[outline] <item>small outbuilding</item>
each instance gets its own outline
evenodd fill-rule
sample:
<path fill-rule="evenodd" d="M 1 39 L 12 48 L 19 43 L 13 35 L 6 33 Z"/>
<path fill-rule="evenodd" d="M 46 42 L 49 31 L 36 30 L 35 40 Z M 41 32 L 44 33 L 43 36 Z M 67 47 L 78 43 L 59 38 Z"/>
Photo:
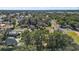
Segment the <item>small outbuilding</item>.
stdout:
<path fill-rule="evenodd" d="M 12 37 L 16 37 L 20 34 L 15 31 L 11 31 L 7 33 L 7 35 Z"/>

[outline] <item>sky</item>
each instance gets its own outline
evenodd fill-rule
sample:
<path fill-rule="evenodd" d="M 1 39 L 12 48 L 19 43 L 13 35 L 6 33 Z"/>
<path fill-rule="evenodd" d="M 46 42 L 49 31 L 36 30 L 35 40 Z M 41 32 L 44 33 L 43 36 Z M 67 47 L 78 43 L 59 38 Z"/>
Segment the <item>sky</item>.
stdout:
<path fill-rule="evenodd" d="M 79 8 L 79 0 L 0 0 L 0 10 L 78 10 Z"/>

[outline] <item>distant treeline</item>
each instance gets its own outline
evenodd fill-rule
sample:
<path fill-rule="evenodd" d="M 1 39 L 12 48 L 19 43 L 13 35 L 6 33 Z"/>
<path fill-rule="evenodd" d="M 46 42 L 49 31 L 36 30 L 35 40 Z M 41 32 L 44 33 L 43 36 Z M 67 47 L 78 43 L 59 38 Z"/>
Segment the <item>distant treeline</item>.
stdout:
<path fill-rule="evenodd" d="M 41 12 L 47 12 L 45 13 L 49 12 L 53 13 L 54 12 L 79 12 L 79 10 L 0 10 L 0 12 L 5 13 L 11 13 L 22 12 L 26 12 L 31 13 L 32 12 L 36 12 L 41 13 L 39 12 L 43 13 Z"/>

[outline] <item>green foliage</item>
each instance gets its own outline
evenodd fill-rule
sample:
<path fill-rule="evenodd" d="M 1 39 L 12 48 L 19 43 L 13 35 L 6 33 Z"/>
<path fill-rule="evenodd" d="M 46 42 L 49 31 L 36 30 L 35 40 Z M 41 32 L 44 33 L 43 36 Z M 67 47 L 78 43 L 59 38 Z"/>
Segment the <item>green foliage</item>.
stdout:
<path fill-rule="evenodd" d="M 79 14 L 77 14 L 73 13 L 75 14 L 67 13 L 63 12 L 65 13 L 55 13 L 57 12 L 53 13 L 41 12 L 36 12 L 30 13 L 28 12 L 27 14 L 27 12 L 24 14 L 21 13 L 19 14 L 18 15 L 15 13 L 11 18 L 10 16 L 11 20 L 9 20 L 8 19 L 8 17 L 4 18 L 3 17 L 4 21 L 9 21 L 8 22 L 10 21 L 10 24 L 14 25 L 14 31 L 16 27 L 17 28 L 19 29 L 19 28 L 23 29 L 26 28 L 27 30 L 26 29 L 23 33 L 22 31 L 21 38 L 21 39 L 19 43 L 18 42 L 18 46 L 15 47 L 3 46 L 4 45 L 0 46 L 1 47 L 3 48 L 0 48 L 0 50 L 4 50 L 2 51 L 6 50 L 6 51 L 10 50 L 25 51 L 23 50 L 28 51 L 37 51 L 35 50 L 40 51 L 46 51 L 44 50 L 50 51 L 69 50 L 79 50 L 78 46 L 79 47 L 73 40 L 73 39 L 77 42 L 79 42 L 78 38 L 79 38 L 78 36 L 73 33 L 71 33 L 71 32 L 67 34 L 65 33 L 63 33 L 62 28 L 64 31 L 63 26 L 64 28 L 67 27 L 65 28 L 75 29 L 73 30 L 79 29 Z M 53 20 L 56 20 L 56 24 L 63 27 L 59 28 L 59 27 L 57 28 L 61 30 L 60 31 L 56 31 L 51 28 L 53 26 L 50 26 L 54 24 L 51 24 L 52 19 Z M 7 39 L 5 38 L 9 36 L 6 35 L 6 33 L 2 35 L 1 33 L 0 37 L 1 41 L 3 39 Z M 48 27 L 50 31 L 50 28 L 52 32 L 53 31 L 54 31 L 53 33 L 49 33 L 49 31 L 45 29 Z M 17 15 L 18 16 L 17 17 L 15 16 Z M 6 32 L 8 31 L 3 31 Z M 9 14 L 8 15 L 9 17 Z"/>
<path fill-rule="evenodd" d="M 16 18 L 13 18 L 12 23 L 15 29 L 18 25 L 18 22 Z"/>
<path fill-rule="evenodd" d="M 21 42 L 25 42 L 25 45 L 22 45 L 26 47 L 23 49 L 28 50 L 30 50 L 28 51 L 33 50 L 41 51 L 46 50 L 53 50 L 51 51 L 60 50 L 65 50 L 67 46 L 68 48 L 69 46 L 74 48 L 72 42 L 73 42 L 72 38 L 67 35 L 62 33 L 63 32 L 55 31 L 54 33 L 50 33 L 46 30 L 38 30 L 31 32 L 30 33 L 27 29 L 26 32 L 25 30 L 22 36 L 22 40 L 24 40 Z M 45 47 L 44 44 L 47 44 Z M 72 48 L 69 49 L 72 50 Z"/>
<path fill-rule="evenodd" d="M 73 32 L 68 32 L 67 34 L 71 37 L 72 37 L 75 43 L 79 44 L 79 38 L 78 34 L 72 31 Z"/>
<path fill-rule="evenodd" d="M 78 18 L 79 14 L 78 14 L 73 13 L 75 14 L 64 13 L 60 14 L 62 13 L 54 15 L 56 17 L 52 17 L 57 20 L 58 23 L 62 26 L 66 26 L 66 28 L 68 24 L 72 29 L 77 30 L 75 29 L 79 27 L 79 16 Z"/>
<path fill-rule="evenodd" d="M 66 47 L 71 46 L 72 48 L 72 42 L 73 42 L 72 38 L 71 38 L 65 34 L 61 33 L 63 32 L 56 32 L 58 31 L 54 32 L 54 33 L 49 35 L 48 48 L 50 50 L 57 50 L 55 51 L 60 50 L 64 50 Z M 71 50 L 72 50 L 72 49 L 71 48 Z"/>

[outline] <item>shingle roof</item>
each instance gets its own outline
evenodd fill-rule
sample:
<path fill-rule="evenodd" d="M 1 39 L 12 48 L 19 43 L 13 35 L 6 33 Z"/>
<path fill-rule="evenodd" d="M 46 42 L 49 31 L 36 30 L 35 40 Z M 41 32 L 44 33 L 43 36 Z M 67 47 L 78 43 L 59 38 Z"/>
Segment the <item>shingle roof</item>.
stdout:
<path fill-rule="evenodd" d="M 0 18 L 0 22 L 2 22 L 4 20 Z"/>
<path fill-rule="evenodd" d="M 17 39 L 13 37 L 9 37 L 5 40 L 5 44 L 8 45 L 17 45 L 17 41 L 14 39 Z"/>

